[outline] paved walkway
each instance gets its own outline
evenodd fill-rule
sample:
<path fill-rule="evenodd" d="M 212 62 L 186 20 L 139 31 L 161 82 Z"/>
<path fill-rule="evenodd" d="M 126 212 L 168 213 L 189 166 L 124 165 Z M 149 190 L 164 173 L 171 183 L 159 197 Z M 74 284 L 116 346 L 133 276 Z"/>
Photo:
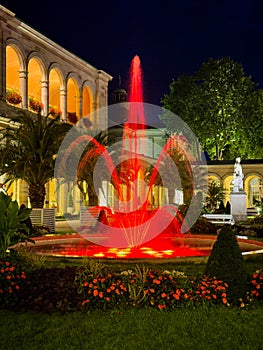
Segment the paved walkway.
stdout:
<path fill-rule="evenodd" d="M 79 228 L 79 222 L 78 220 L 72 221 L 73 228 L 70 224 L 70 221 L 66 221 L 66 220 L 64 221 L 56 221 L 55 224 L 55 231 L 58 232 L 64 232 L 68 231 L 70 232 L 74 231 L 74 222 L 77 228 L 78 226 Z"/>

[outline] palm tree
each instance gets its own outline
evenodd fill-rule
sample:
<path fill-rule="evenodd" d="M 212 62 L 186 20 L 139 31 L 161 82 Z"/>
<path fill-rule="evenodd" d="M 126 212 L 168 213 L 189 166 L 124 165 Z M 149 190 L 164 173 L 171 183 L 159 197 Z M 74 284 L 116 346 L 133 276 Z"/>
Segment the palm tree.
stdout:
<path fill-rule="evenodd" d="M 217 181 L 213 180 L 213 182 L 212 180 L 208 186 L 208 189 L 206 199 L 206 207 L 213 212 L 216 209 L 220 202 L 224 200 L 225 198 L 225 191 L 224 189 Z"/>
<path fill-rule="evenodd" d="M 8 180 L 13 181 L 18 179 L 22 179 L 29 185 L 29 197 L 32 208 L 43 208 L 46 193 L 45 184 L 54 177 L 54 167 L 57 153 L 64 137 L 72 126 L 64 122 L 60 121 L 59 116 L 53 118 L 39 114 L 34 114 L 24 110 L 20 110 L 15 116 L 7 117 L 9 120 L 8 126 L 4 127 L 0 132 L 0 174 L 5 174 Z"/>
<path fill-rule="evenodd" d="M 96 164 L 104 152 L 107 156 L 107 146 L 110 146 L 114 141 L 107 131 L 103 131 L 88 129 L 86 134 L 90 137 L 90 141 L 87 146 L 84 150 L 79 162 L 77 172 L 77 178 L 78 186 L 84 198 L 88 195 L 88 200 L 89 206 L 97 206 L 99 201 L 97 193 L 95 188 L 101 187 L 102 180 L 107 178 L 107 174 L 110 172 L 107 166 L 107 158 L 100 169 L 99 176 L 94 178 L 93 176 Z M 87 186 L 87 193 L 85 193 L 84 187 L 85 189 L 84 182 Z M 108 156 L 109 160 L 110 158 L 109 154 Z M 65 169 L 65 175 L 67 172 Z M 113 183 L 114 186 L 114 180 Z"/>

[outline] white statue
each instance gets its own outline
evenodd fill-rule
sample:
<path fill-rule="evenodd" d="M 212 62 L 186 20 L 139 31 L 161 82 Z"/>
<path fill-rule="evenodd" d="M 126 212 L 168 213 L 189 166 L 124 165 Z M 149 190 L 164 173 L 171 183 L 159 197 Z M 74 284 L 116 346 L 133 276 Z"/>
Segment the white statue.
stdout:
<path fill-rule="evenodd" d="M 243 191 L 243 179 L 244 177 L 241 164 L 240 165 L 241 159 L 240 157 L 237 157 L 236 160 L 234 167 L 233 182 L 234 187 L 233 188 L 233 192 L 236 192 Z"/>

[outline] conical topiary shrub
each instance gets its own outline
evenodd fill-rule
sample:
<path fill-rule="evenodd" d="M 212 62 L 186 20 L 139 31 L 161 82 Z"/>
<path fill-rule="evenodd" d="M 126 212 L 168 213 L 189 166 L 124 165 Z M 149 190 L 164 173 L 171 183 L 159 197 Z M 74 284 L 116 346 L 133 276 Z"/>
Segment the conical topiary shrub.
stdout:
<path fill-rule="evenodd" d="M 237 304 L 239 298 L 244 298 L 246 294 L 247 288 L 248 275 L 246 271 L 245 264 L 242 253 L 231 225 L 225 225 L 220 230 L 216 241 L 214 244 L 205 269 L 205 275 L 217 278 L 227 283 L 229 287 L 228 292 L 228 301 L 233 304 Z"/>

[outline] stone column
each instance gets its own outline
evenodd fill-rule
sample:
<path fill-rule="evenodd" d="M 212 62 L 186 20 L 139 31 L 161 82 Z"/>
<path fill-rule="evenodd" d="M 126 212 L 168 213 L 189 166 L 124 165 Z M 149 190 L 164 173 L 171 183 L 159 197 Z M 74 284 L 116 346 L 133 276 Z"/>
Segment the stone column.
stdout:
<path fill-rule="evenodd" d="M 65 89 L 60 89 L 60 106 L 62 114 L 61 116 L 62 120 L 66 121 L 67 119 L 67 90 Z"/>
<path fill-rule="evenodd" d="M 0 68 L 0 100 L 5 100 L 6 96 L 6 47 L 5 43 L 3 39 L 3 29 L 1 26 L 0 31 L 0 63 L 1 61 Z"/>
<path fill-rule="evenodd" d="M 81 95 L 77 96 L 77 111 L 76 111 L 78 119 L 79 121 L 82 117 L 82 104 L 83 100 Z"/>
<path fill-rule="evenodd" d="M 28 92 L 27 85 L 28 87 L 28 82 L 27 75 L 28 77 L 27 71 L 23 70 L 24 71 L 19 71 L 20 88 L 20 92 L 22 97 L 22 107 L 23 109 L 27 109 L 28 107 Z"/>
<path fill-rule="evenodd" d="M 82 90 L 81 92 L 81 96 L 80 94 L 77 98 L 77 112 L 78 120 L 79 120 L 83 117 L 82 113 L 83 115 L 83 103 Z"/>
<path fill-rule="evenodd" d="M 49 96 L 48 85 L 48 81 L 41 81 L 41 100 L 43 104 L 43 114 L 46 116 L 49 112 Z"/>

